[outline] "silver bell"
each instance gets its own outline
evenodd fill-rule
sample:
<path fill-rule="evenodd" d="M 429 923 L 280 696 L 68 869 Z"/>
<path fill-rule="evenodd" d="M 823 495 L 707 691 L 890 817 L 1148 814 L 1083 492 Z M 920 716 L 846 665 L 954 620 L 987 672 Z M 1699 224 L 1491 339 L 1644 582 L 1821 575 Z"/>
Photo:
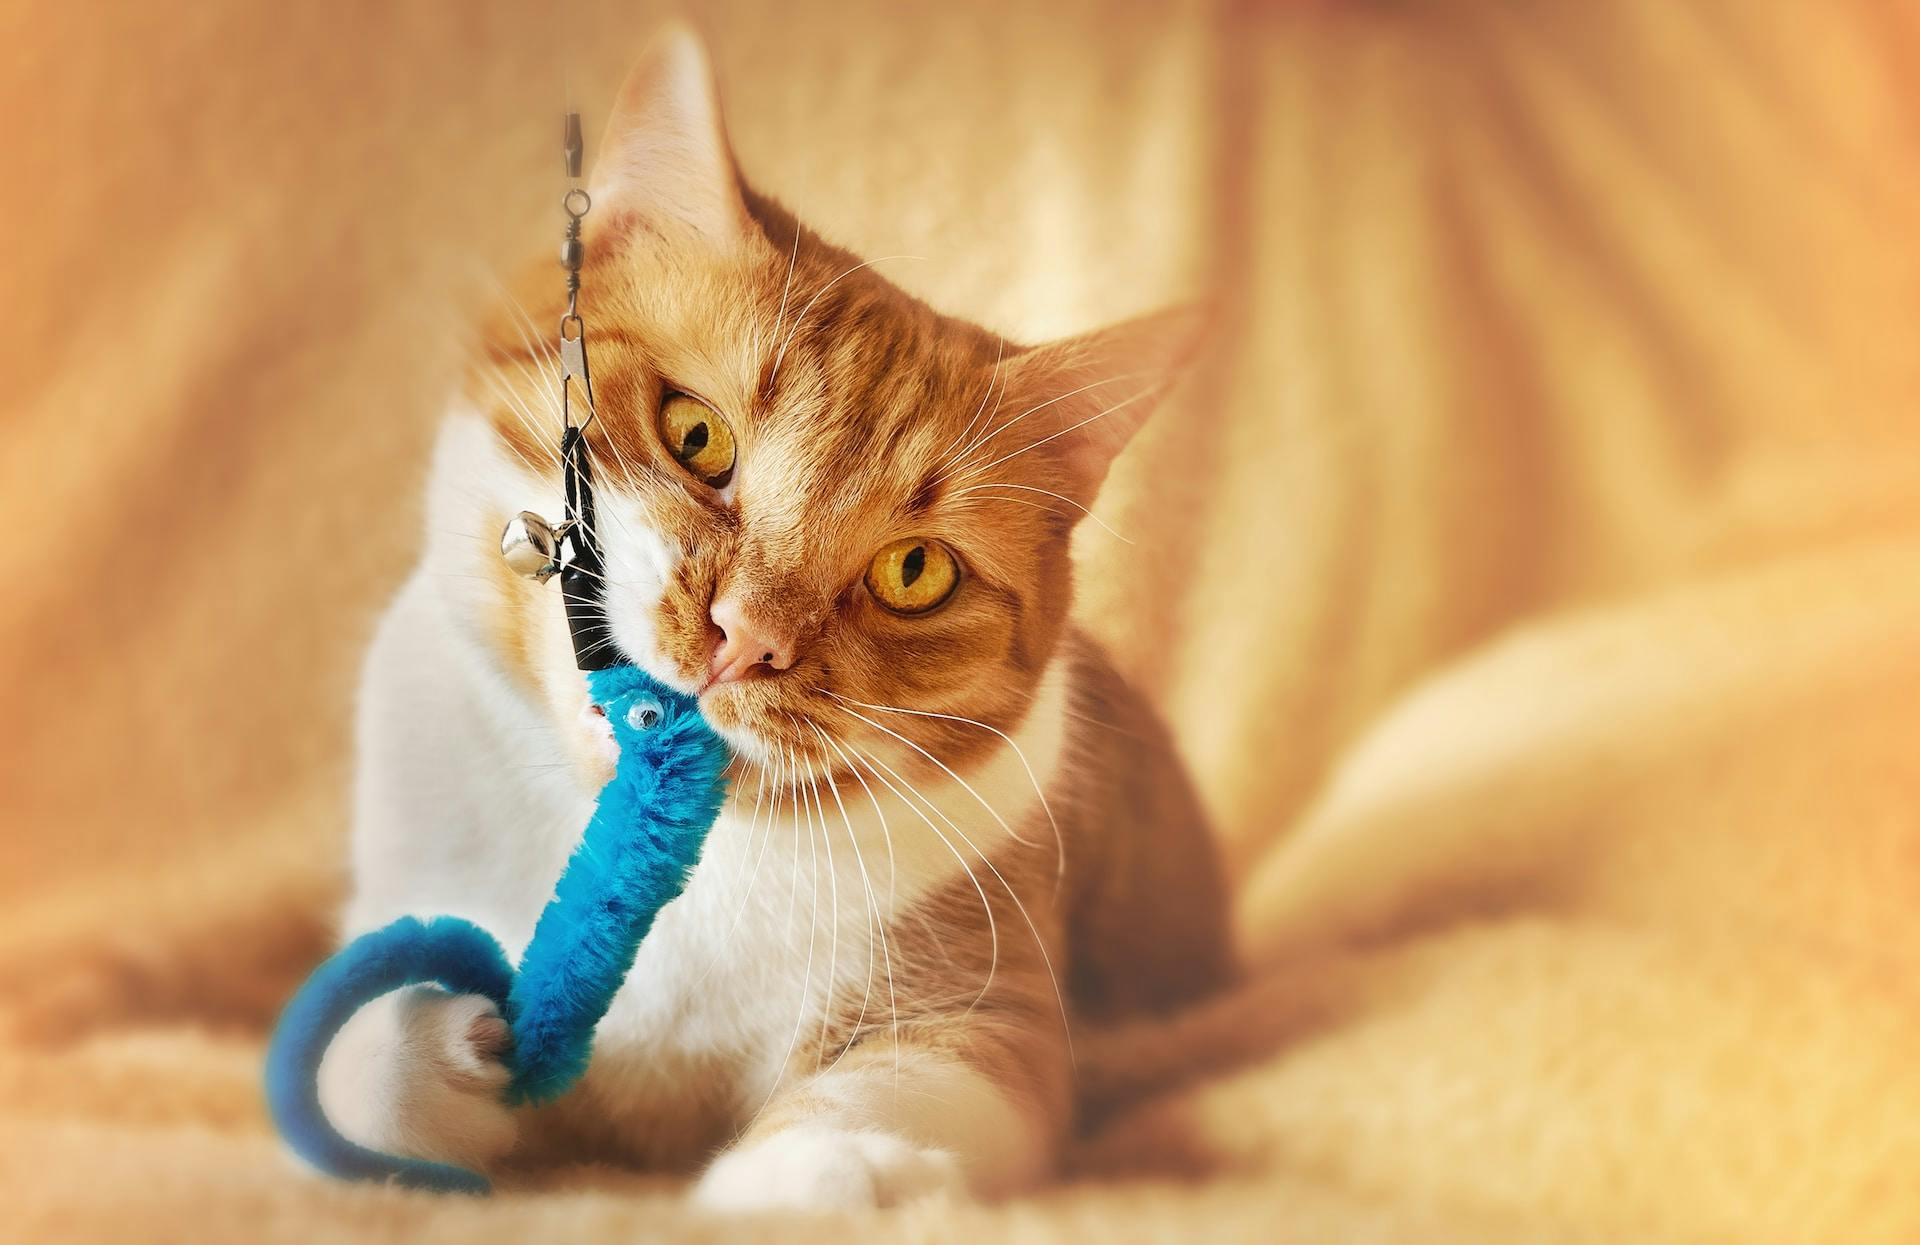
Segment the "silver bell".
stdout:
<path fill-rule="evenodd" d="M 543 581 L 561 569 L 558 559 L 559 534 L 544 518 L 530 511 L 522 511 L 505 525 L 501 538 L 501 553 L 508 566 L 516 573 L 526 578 Z"/>

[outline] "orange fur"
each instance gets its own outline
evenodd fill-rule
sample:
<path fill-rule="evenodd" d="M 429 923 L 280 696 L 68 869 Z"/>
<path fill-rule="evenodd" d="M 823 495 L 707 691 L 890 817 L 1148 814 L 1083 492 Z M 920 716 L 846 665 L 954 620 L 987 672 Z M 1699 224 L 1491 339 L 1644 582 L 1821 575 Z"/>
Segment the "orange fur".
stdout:
<path fill-rule="evenodd" d="M 1188 316 L 1167 313 L 1056 345 L 1027 348 L 935 311 L 732 178 L 739 212 L 723 203 L 706 218 L 648 200 L 657 188 L 598 182 L 582 285 L 597 403 L 587 432 L 600 493 L 633 503 L 677 562 L 651 617 L 657 673 L 699 688 L 718 640 L 710 610 L 724 593 L 795 640 L 793 665 L 706 691 L 703 711 L 741 747 L 740 770 L 786 803 L 862 799 L 861 760 L 884 751 L 905 783 L 922 784 L 977 767 L 1021 726 L 1050 662 L 1065 661 L 1070 702 L 1066 761 L 1048 793 L 1052 820 L 1023 828 L 1022 839 L 1060 837 L 1059 852 L 990 852 L 987 886 L 964 874 L 893 919 L 889 979 L 847 987 L 816 1041 L 796 1043 L 789 1065 L 800 1074 L 840 1059 L 860 1062 L 916 1048 L 958 1055 L 1024 1105 L 1057 1141 L 1070 1120 L 1069 1012 L 1099 1020 L 1161 1010 L 1217 987 L 1228 975 L 1221 886 L 1199 806 L 1158 721 L 1088 641 L 1067 638 L 1073 581 L 1068 539 L 1108 468 L 1194 336 Z M 526 328 L 556 322 L 564 310 L 550 263 L 538 265 L 491 320 L 469 384 L 508 455 L 541 470 L 556 492 L 551 431 L 527 416 L 550 408 L 546 360 Z M 957 556 L 962 581 L 947 602 L 924 615 L 896 616 L 871 597 L 862 577 L 876 550 L 900 538 L 938 539 Z M 681 467 L 656 429 L 656 411 L 672 392 L 695 396 L 728 425 L 739 454 L 726 492 L 707 487 Z M 551 596 L 504 582 L 488 628 L 501 662 L 524 686 L 563 686 L 562 653 L 531 641 L 554 607 Z M 804 1075 L 760 1114 L 756 1135 L 809 1115 Z M 601 161 L 618 166 L 624 137 L 616 130 Z M 887 1021 L 867 1003 L 884 984 Z M 800 770 L 770 768 L 769 758 L 797 758 Z M 709 194 L 707 178 L 669 178 Z"/>

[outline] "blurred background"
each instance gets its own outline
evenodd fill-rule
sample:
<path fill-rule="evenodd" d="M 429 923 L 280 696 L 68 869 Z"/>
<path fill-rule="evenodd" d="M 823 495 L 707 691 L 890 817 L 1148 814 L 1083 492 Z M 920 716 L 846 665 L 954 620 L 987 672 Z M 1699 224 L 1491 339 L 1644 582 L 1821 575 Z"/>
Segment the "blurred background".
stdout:
<path fill-rule="evenodd" d="M 923 1237 L 1201 1231 L 1310 1239 L 1912 1239 L 1920 1229 L 1920 816 L 1920 431 L 1919 427 L 1920 10 L 1872 2 L 1242 3 L 467 3 L 1 6 L 0 496 L 14 512 L 0 613 L 0 1166 L 33 1234 L 239 1238 L 686 1228 L 669 1202 L 563 1189 L 478 1210 L 296 1183 L 275 1154 L 253 1086 L 263 1025 L 325 943 L 342 876 L 352 686 L 375 617 L 419 548 L 424 452 L 496 282 L 554 245 L 557 119 L 571 100 L 595 135 L 624 69 L 666 13 L 685 12 L 710 39 L 735 149 L 748 180 L 851 249 L 939 308 L 1032 341 L 1196 297 L 1220 312 L 1208 353 L 1122 461 L 1081 546 L 1080 614 L 1166 711 L 1220 830 L 1258 993 L 1229 1044 L 1188 1032 L 1195 1082 L 1083 1143 L 1072 1187 L 1020 1207 L 920 1216 Z"/>

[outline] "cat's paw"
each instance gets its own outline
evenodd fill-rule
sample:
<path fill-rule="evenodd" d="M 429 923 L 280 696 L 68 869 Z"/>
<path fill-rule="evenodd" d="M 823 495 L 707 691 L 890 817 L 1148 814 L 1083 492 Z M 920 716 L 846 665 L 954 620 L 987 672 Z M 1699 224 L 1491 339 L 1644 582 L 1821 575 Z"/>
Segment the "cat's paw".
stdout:
<path fill-rule="evenodd" d="M 887 1132 L 802 1124 L 720 1155 L 700 1180 L 693 1193 L 696 1204 L 716 1212 L 821 1211 L 887 1207 L 935 1194 L 962 1195 L 967 1185 L 955 1157 L 944 1151 L 926 1148 Z"/>
<path fill-rule="evenodd" d="M 516 1137 L 515 1119 L 502 1098 L 511 1076 L 502 1058 L 510 1042 L 510 1031 L 492 1001 L 480 995 L 455 995 L 429 985 L 395 992 L 366 1006 L 336 1037 L 321 1064 L 319 1086 L 322 1107 L 335 1127 L 346 1138 L 374 1149 L 483 1170 L 511 1150 Z"/>

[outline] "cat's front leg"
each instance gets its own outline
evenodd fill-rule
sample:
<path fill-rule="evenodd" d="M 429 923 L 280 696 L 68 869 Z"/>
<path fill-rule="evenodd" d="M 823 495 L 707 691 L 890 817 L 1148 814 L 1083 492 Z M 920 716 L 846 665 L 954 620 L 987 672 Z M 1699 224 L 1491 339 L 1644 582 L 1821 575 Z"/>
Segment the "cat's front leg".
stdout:
<path fill-rule="evenodd" d="M 876 1039 L 853 1047 L 835 1065 L 778 1094 L 744 1135 L 713 1162 L 693 1191 L 697 1204 L 721 1212 L 838 1210 L 892 1206 L 929 1195 L 1003 1196 L 1034 1184 L 1049 1172 L 1058 1133 L 1058 1107 L 996 1080 L 953 1050 Z"/>
<path fill-rule="evenodd" d="M 515 1144 L 516 1123 L 502 1096 L 510 1075 L 501 1058 L 511 1037 L 493 1002 L 479 995 L 456 995 L 432 986 L 414 986 L 384 995 L 360 1009 L 334 1039 L 320 1064 L 318 1088 L 322 1109 L 339 1132 L 350 1140 L 379 1151 L 444 1162 L 483 1171 L 503 1157 Z"/>

